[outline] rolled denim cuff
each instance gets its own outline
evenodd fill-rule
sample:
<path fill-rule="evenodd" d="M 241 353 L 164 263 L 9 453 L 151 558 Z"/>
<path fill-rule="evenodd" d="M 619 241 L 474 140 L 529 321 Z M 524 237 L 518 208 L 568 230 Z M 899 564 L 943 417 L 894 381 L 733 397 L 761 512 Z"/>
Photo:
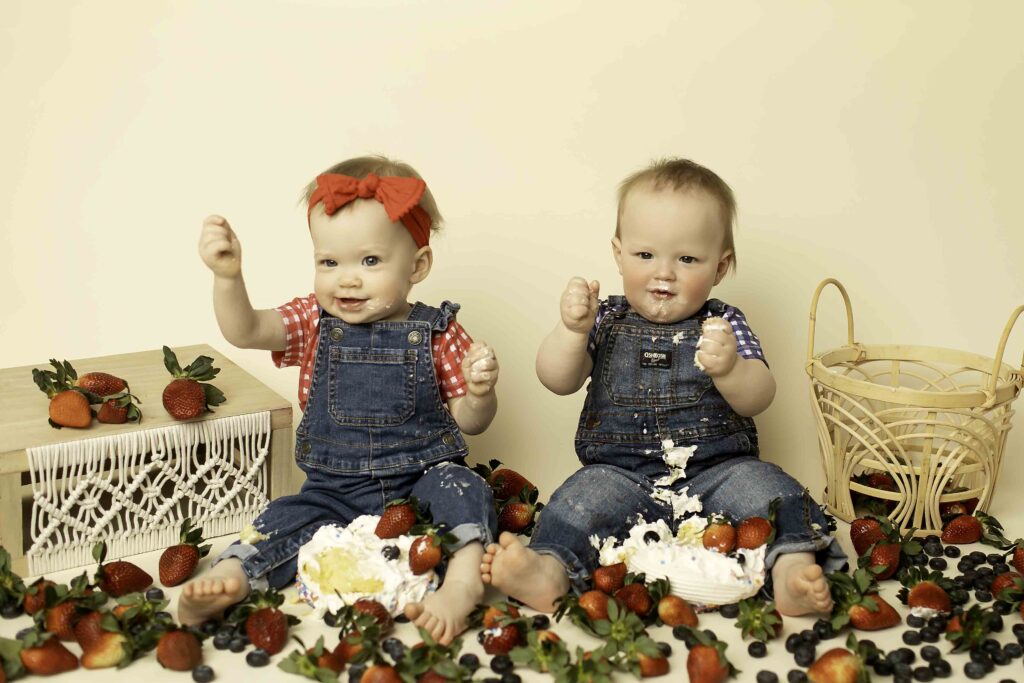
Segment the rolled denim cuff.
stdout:
<path fill-rule="evenodd" d="M 468 522 L 459 525 L 452 529 L 449 533 L 456 537 L 456 542 L 447 546 L 454 553 L 472 542 L 479 542 L 485 547 L 493 542 L 493 538 L 489 528 L 487 526 L 477 523 Z"/>
<path fill-rule="evenodd" d="M 577 595 L 587 591 L 590 587 L 588 583 L 590 573 L 574 553 L 570 549 L 560 546 L 536 545 L 532 544 L 528 547 L 539 554 L 552 556 L 562 564 L 566 572 L 570 587 Z"/>
<path fill-rule="evenodd" d="M 811 538 L 800 538 L 791 536 L 778 541 L 769 548 L 765 560 L 765 582 L 761 592 L 768 599 L 774 599 L 774 591 L 772 569 L 779 556 L 785 554 L 804 552 L 810 552 L 814 554 L 816 564 L 822 567 L 823 573 L 827 575 L 832 572 L 848 570 L 849 561 L 838 540 L 833 536 L 818 536 Z"/>
<path fill-rule="evenodd" d="M 211 567 L 228 558 L 235 558 L 240 560 L 242 569 L 249 578 L 249 582 L 250 590 L 265 591 L 269 588 L 269 582 L 265 575 L 259 577 L 253 578 L 251 564 L 248 560 L 257 555 L 259 551 L 255 546 L 244 543 L 234 543 L 226 548 L 218 557 L 213 560 Z"/>

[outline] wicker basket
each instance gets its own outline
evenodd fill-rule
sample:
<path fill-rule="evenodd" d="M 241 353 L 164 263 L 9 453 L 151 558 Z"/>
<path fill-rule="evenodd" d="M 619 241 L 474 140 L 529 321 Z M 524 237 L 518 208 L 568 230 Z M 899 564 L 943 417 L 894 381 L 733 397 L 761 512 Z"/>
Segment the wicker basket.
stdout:
<path fill-rule="evenodd" d="M 824 499 L 830 512 L 847 522 L 855 518 L 853 493 L 887 502 L 891 519 L 902 530 L 914 528 L 919 536 L 942 531 L 942 508 L 955 501 L 969 502 L 986 511 L 997 481 L 1006 440 L 1014 412 L 1010 406 L 1024 385 L 1024 361 L 1018 370 L 1002 362 L 1007 339 L 1024 306 L 1015 309 L 1002 333 L 995 360 L 971 353 L 933 347 L 898 345 L 866 345 L 855 342 L 852 308 L 845 288 L 835 279 L 826 279 L 818 285 L 811 304 L 806 371 L 810 377 L 812 400 L 827 483 Z M 844 346 L 814 354 L 815 322 L 819 298 L 825 286 L 832 284 L 840 291 L 846 307 L 848 340 Z M 873 474 L 885 482 L 885 486 L 864 483 Z"/>

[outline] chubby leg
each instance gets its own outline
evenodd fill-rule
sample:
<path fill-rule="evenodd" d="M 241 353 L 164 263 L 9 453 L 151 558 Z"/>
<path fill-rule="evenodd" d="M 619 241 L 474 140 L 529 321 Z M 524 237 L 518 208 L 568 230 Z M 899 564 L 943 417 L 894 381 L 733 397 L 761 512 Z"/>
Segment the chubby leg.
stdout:
<path fill-rule="evenodd" d="M 479 566 L 484 552 L 481 542 L 473 542 L 456 551 L 449 560 L 442 585 L 434 593 L 428 594 L 422 602 L 407 604 L 405 614 L 415 625 L 428 631 L 435 640 L 444 645 L 448 645 L 467 628 L 467 617 L 483 598 L 484 586 L 479 571 Z"/>
<path fill-rule="evenodd" d="M 194 625 L 221 614 L 228 607 L 244 599 L 250 592 L 249 578 L 242 568 L 242 561 L 233 557 L 222 561 L 185 585 L 179 598 L 178 607 L 178 621 L 185 625 Z"/>
<path fill-rule="evenodd" d="M 771 571 L 775 597 L 776 606 L 784 616 L 798 616 L 813 613 L 827 613 L 831 611 L 832 601 L 828 585 L 821 567 L 815 561 L 814 554 L 810 552 L 797 552 L 778 556 Z"/>
<path fill-rule="evenodd" d="M 539 553 L 522 544 L 518 537 L 508 532 L 503 532 L 497 544 L 491 544 L 483 555 L 479 570 L 483 583 L 492 585 L 509 596 L 540 612 L 552 613 L 556 608 L 555 601 L 567 593 L 570 587 L 569 576 L 563 563 L 553 555 Z"/>

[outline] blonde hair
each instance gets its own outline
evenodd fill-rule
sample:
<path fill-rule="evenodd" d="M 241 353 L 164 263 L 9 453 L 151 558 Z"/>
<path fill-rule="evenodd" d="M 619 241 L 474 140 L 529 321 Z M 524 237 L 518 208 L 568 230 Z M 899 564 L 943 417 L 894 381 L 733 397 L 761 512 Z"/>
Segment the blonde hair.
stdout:
<path fill-rule="evenodd" d="M 646 186 L 653 190 L 669 189 L 680 192 L 689 191 L 702 191 L 719 203 L 724 231 L 723 250 L 731 250 L 733 254 L 729 269 L 736 269 L 736 255 L 733 236 L 733 226 L 736 215 L 736 204 L 734 195 L 730 187 L 713 171 L 690 160 L 675 158 L 667 158 L 654 161 L 648 167 L 630 175 L 620 184 L 618 192 L 618 207 L 615 237 L 620 237 L 620 223 L 625 201 L 631 191 L 639 186 Z"/>
<path fill-rule="evenodd" d="M 344 160 L 327 169 L 322 173 L 340 174 L 362 179 L 371 173 L 381 176 L 388 176 L 411 177 L 422 179 L 421 175 L 411 166 L 407 163 L 380 155 L 369 155 Z M 443 219 L 428 184 L 418 204 L 431 217 L 431 232 L 435 233 L 440 230 Z M 315 178 L 304 188 L 300 202 L 303 206 L 308 205 L 309 200 L 317 186 Z"/>

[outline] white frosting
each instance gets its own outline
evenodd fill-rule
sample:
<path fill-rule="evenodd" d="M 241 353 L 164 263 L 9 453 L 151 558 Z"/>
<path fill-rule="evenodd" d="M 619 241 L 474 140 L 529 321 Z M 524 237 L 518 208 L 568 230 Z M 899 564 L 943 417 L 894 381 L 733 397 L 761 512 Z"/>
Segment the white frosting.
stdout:
<path fill-rule="evenodd" d="M 250 523 L 243 528 L 240 532 L 239 537 L 240 542 L 246 544 L 254 544 L 261 541 L 268 540 L 269 536 L 263 534 L 256 529 L 254 525 Z"/>
<path fill-rule="evenodd" d="M 381 539 L 374 532 L 380 516 L 366 515 L 357 518 L 346 527 L 331 525 L 321 527 L 307 543 L 300 548 L 298 555 L 299 594 L 311 605 L 317 616 L 321 616 L 327 611 L 334 611 L 361 598 L 377 600 L 393 615 L 399 614 L 409 602 L 420 602 L 426 594 L 437 587 L 436 575 L 432 570 L 418 576 L 412 573 L 408 559 L 409 549 L 415 537 L 406 535 L 390 539 Z M 399 557 L 393 560 L 386 559 L 381 552 L 384 546 L 396 545 L 400 552 Z"/>
<path fill-rule="evenodd" d="M 926 620 L 941 614 L 941 612 L 935 609 L 921 606 L 913 607 L 909 610 L 910 614 Z"/>

